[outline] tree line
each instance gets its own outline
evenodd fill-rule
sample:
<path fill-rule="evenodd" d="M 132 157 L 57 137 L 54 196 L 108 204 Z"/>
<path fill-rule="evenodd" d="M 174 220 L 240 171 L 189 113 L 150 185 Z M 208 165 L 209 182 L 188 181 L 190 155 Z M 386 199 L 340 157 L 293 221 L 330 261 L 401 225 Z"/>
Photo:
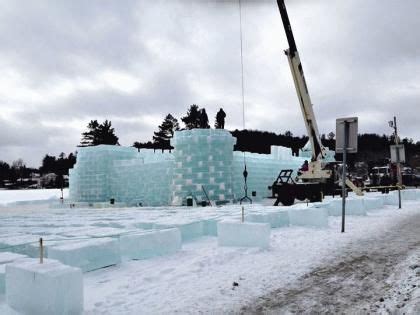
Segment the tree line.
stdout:
<path fill-rule="evenodd" d="M 205 108 L 201 108 L 197 105 L 193 104 L 189 108 L 186 114 L 181 119 L 185 127 L 181 128 L 177 118 L 176 118 L 171 114 L 167 114 L 164 118 L 162 123 L 158 126 L 158 130 L 153 133 L 152 141 L 144 142 L 135 141 L 132 146 L 139 149 L 146 148 L 169 150 L 174 148 L 170 144 L 170 140 L 173 136 L 175 131 L 179 130 L 199 128 L 210 128 L 208 116 Z M 83 132 L 81 141 L 79 145 L 80 147 L 91 146 L 95 146 L 100 144 L 119 145 L 119 139 L 116 135 L 111 121 L 106 120 L 102 123 L 100 123 L 96 120 L 91 120 L 87 126 L 87 131 Z M 226 115 L 221 107 L 216 115 L 214 125 L 215 128 L 224 128 L 224 122 Z"/>
<path fill-rule="evenodd" d="M 57 174 L 56 187 L 62 185 L 63 176 L 68 174 L 69 169 L 73 167 L 76 162 L 77 152 L 66 155 L 62 153 L 57 157 L 50 155 L 45 155 L 39 168 L 28 168 L 22 159 L 14 160 L 11 165 L 0 160 L 0 187 L 6 182 L 17 183 L 24 178 L 29 178 L 30 174 L 36 172 L 42 175 L 49 174 Z M 271 145 L 290 147 L 294 155 L 298 155 L 301 148 L 307 143 L 308 139 L 307 135 L 296 136 L 290 131 L 278 134 L 271 132 L 256 130 L 235 130 L 229 132 L 238 140 L 233 150 L 265 154 L 269 154 Z M 181 129 L 180 122 L 171 113 L 167 114 L 152 136 L 152 140 L 145 142 L 135 141 L 132 146 L 139 149 L 146 148 L 150 149 L 169 150 L 174 149 L 169 143 L 175 131 L 180 130 L 199 128 L 210 128 L 209 120 L 205 109 L 193 104 L 188 109 L 186 114 L 179 119 L 185 125 Z M 373 134 L 358 134 L 358 153 L 349 155 L 349 163 L 353 164 L 357 162 L 367 162 L 370 166 L 386 164 L 390 156 L 389 146 L 395 143 L 393 136 Z M 119 145 L 119 139 L 110 121 L 106 120 L 101 123 L 96 120 L 91 120 L 87 126 L 87 130 L 83 132 L 79 147 L 92 146 L 103 144 Z M 400 142 L 405 145 L 406 155 L 408 164 L 413 167 L 420 167 L 420 141 L 416 142 L 408 138 L 403 138 Z M 331 131 L 328 135 L 322 134 L 321 139 L 322 143 L 331 150 L 335 150 L 335 134 Z M 226 115 L 221 107 L 214 120 L 214 128 L 224 128 Z M 342 155 L 337 154 L 335 159 L 340 160 Z"/>
<path fill-rule="evenodd" d="M 270 147 L 274 145 L 287 147 L 291 149 L 294 155 L 298 155 L 301 148 L 307 143 L 308 139 L 307 135 L 296 136 L 290 131 L 278 134 L 271 132 L 256 130 L 236 130 L 230 131 L 237 140 L 234 150 L 266 154 L 270 153 Z M 152 149 L 170 150 L 174 148 L 169 143 L 175 131 L 179 130 L 199 128 L 210 128 L 210 126 L 205 108 L 201 108 L 197 105 L 193 103 L 188 109 L 186 114 L 179 119 L 185 125 L 181 129 L 180 122 L 172 114 L 168 114 L 164 117 L 163 121 L 157 128 L 150 141 L 144 142 L 137 141 L 133 143 L 133 147 L 140 149 L 145 148 Z M 349 155 L 349 163 L 353 164 L 356 162 L 366 162 L 372 165 L 384 165 L 390 157 L 390 145 L 394 144 L 394 140 L 393 136 L 373 134 L 360 134 L 358 137 L 359 148 L 358 153 Z M 420 142 L 414 142 L 413 139 L 405 138 L 400 141 L 405 145 L 408 164 L 412 166 L 420 166 Z M 118 144 L 118 137 L 115 136 L 113 127 L 111 129 L 111 122 L 105 121 L 102 129 L 98 127 L 98 135 L 96 138 L 112 139 L 104 144 Z M 335 134 L 332 132 L 320 135 L 323 144 L 331 150 L 335 150 Z M 226 115 L 221 108 L 215 118 L 214 128 L 224 128 L 224 122 Z M 82 146 L 89 142 L 91 146 L 101 140 L 92 140 L 86 141 L 86 135 L 91 136 L 95 134 L 94 130 L 89 129 L 87 133 L 83 133 Z M 111 134 L 107 137 L 99 136 L 104 129 Z M 96 121 L 92 121 L 87 127 L 99 126 Z M 335 159 L 340 160 L 342 155 L 337 155 Z"/>
<path fill-rule="evenodd" d="M 11 188 L 18 187 L 26 187 L 37 184 L 37 180 L 38 176 L 45 176 L 42 180 L 41 184 L 45 187 L 53 188 L 60 188 L 67 185 L 67 181 L 65 181 L 64 176 L 69 174 L 69 169 L 73 167 L 76 162 L 76 153 L 71 153 L 68 155 L 61 153 L 58 157 L 46 154 L 42 161 L 42 165 L 38 168 L 33 168 L 27 167 L 25 162 L 21 159 L 16 160 L 9 164 L 3 161 L 0 161 L 0 187 L 5 187 L 10 186 Z M 49 173 L 52 176 L 47 176 Z"/>

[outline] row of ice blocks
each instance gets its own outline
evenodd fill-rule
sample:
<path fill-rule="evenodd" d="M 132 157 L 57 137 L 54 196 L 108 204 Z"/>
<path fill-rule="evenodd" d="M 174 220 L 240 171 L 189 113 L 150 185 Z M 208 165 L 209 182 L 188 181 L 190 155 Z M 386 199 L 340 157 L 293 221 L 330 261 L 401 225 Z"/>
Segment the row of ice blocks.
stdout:
<path fill-rule="evenodd" d="M 245 216 L 245 223 L 235 222 L 219 222 L 217 226 L 218 242 L 220 246 L 235 246 L 268 247 L 269 241 L 269 233 L 266 229 L 287 226 L 300 226 L 321 228 L 328 227 L 328 216 L 337 216 L 341 215 L 342 207 L 342 198 L 336 198 L 325 203 L 313 204 L 307 208 L 292 207 L 287 210 L 270 210 L 265 213 L 250 213 Z M 366 215 L 368 211 L 382 208 L 384 204 L 395 204 L 397 200 L 397 196 L 398 192 L 394 192 L 388 195 L 384 195 L 360 198 L 350 198 L 346 200 L 346 215 Z M 420 199 L 420 192 L 415 190 L 406 190 L 402 191 L 403 199 L 408 200 L 413 200 Z"/>
<path fill-rule="evenodd" d="M 56 259 L 67 265 L 78 267 L 84 272 L 90 271 L 121 263 L 121 256 L 125 259 L 145 259 L 157 256 L 172 254 L 179 250 L 182 244 L 181 233 L 179 229 L 173 228 L 174 229 L 143 231 L 122 234 L 115 238 L 94 238 L 87 240 L 69 242 L 50 247 L 47 254 L 49 258 Z"/>
<path fill-rule="evenodd" d="M 70 229 L 67 233 L 64 229 L 61 235 L 66 235 L 67 239 L 55 240 L 61 237 L 55 237 L 51 241 L 47 236 L 44 240 L 44 257 L 58 260 L 67 265 L 80 268 L 84 272 L 90 271 L 118 264 L 121 262 L 121 256 L 131 259 L 144 259 L 156 256 L 171 254 L 180 249 L 183 240 L 181 230 L 177 228 L 163 228 L 160 230 L 134 230 L 123 233 L 117 231 L 124 231 L 124 230 L 112 228 L 98 228 L 97 230 L 90 228 L 78 230 Z M 28 254 L 32 257 L 39 257 L 40 252 L 38 244 L 27 244 L 29 240 L 37 239 L 36 236 L 26 234 L 21 236 L 9 237 L 8 244 L 14 244 L 12 249 L 24 254 Z M 196 227 L 187 224 L 182 227 L 184 236 L 187 240 L 188 238 L 202 236 L 204 225 L 202 221 L 198 232 Z M 1 257 L 6 254 L 0 252 L 0 266 L 2 261 Z M 79 237 L 81 234 L 86 236 Z"/>
<path fill-rule="evenodd" d="M 388 194 L 385 194 L 373 196 L 366 196 L 362 198 L 350 198 L 346 199 L 346 215 L 366 215 L 366 212 L 371 210 L 380 209 L 385 205 L 399 205 L 398 191 L 392 191 Z M 342 198 L 338 198 L 329 201 L 327 206 L 330 216 L 340 216 L 342 213 Z M 405 190 L 401 190 L 401 197 L 402 201 L 420 200 L 420 191 L 415 189 L 407 189 Z"/>
<path fill-rule="evenodd" d="M 420 190 L 414 189 L 404 189 L 406 190 L 401 190 L 401 200 L 404 201 L 409 201 L 420 200 Z M 384 203 L 388 205 L 397 205 L 399 204 L 399 200 L 398 191 L 392 191 L 387 194 L 382 195 L 384 199 Z"/>
<path fill-rule="evenodd" d="M 207 192 L 209 199 L 213 201 L 233 200 L 232 164 L 233 154 L 233 147 L 236 141 L 228 131 L 221 129 L 195 129 L 175 132 L 174 137 L 170 143 L 176 148 L 174 152 L 174 167 L 172 184 L 171 188 L 172 192 L 172 205 L 182 205 L 187 197 L 192 196 L 199 200 L 207 199 L 203 187 Z"/>
<path fill-rule="evenodd" d="M 290 208 L 289 210 L 271 211 L 264 213 L 251 213 L 245 216 L 245 222 L 262 223 L 267 223 L 272 228 L 276 228 L 290 226 L 297 226 L 312 227 L 321 228 L 328 227 L 328 210 L 325 208 L 321 208 L 309 207 L 304 209 L 294 208 Z"/>

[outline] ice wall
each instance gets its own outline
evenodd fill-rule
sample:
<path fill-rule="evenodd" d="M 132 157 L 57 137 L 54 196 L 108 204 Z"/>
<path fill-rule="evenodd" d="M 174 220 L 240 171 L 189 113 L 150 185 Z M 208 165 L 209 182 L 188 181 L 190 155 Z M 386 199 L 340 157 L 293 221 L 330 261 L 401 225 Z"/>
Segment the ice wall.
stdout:
<path fill-rule="evenodd" d="M 244 179 L 243 174 L 245 162 L 247 166 L 248 176 L 247 178 L 248 194 L 254 202 L 271 195 L 271 191 L 267 187 L 272 185 L 282 169 L 290 169 L 294 170 L 292 175 L 294 178 L 297 174 L 297 171 L 304 162 L 304 158 L 294 157 L 290 149 L 284 147 L 272 146 L 271 149 L 271 154 L 260 154 L 234 151 L 233 164 L 234 192 L 236 199 L 240 198 L 244 196 Z M 251 196 L 252 192 L 256 192 L 256 196 Z"/>
<path fill-rule="evenodd" d="M 233 199 L 233 181 L 232 177 L 233 147 L 237 140 L 228 131 L 223 129 L 195 129 L 176 132 L 170 144 L 175 147 L 174 156 L 175 160 L 173 173 L 172 190 L 172 205 L 182 205 L 188 195 L 193 195 L 198 201 L 207 199 L 202 187 L 204 187 L 211 201 L 224 201 Z"/>
<path fill-rule="evenodd" d="M 146 159 L 139 162 L 136 160 L 123 160 L 114 162 L 113 174 L 111 178 L 111 184 L 113 196 L 116 200 L 124 202 L 131 206 L 141 205 L 146 206 L 161 206 L 170 204 L 171 200 L 171 193 L 170 186 L 172 181 L 173 165 L 173 160 L 170 159 L 157 161 L 152 159 L 148 160 Z M 158 155 L 161 153 L 155 153 Z"/>
<path fill-rule="evenodd" d="M 93 147 L 80 147 L 77 157 L 77 162 L 74 168 L 70 170 L 70 199 L 79 202 L 105 202 L 111 199 L 130 205 L 144 205 L 150 206 L 169 205 L 171 196 L 170 185 L 172 180 L 173 158 L 172 153 L 144 149 L 139 152 L 136 148 L 106 145 L 101 145 Z"/>
<path fill-rule="evenodd" d="M 161 206 L 186 204 L 186 196 L 191 196 L 199 202 L 206 199 L 203 186 L 212 202 L 219 202 L 237 200 L 244 196 L 244 152 L 232 152 L 236 140 L 227 130 L 219 129 L 195 129 L 176 132 L 170 144 L 176 148 L 173 152 L 143 149 L 138 152 L 136 148 L 106 145 L 79 148 L 76 165 L 70 172 L 70 199 L 75 202 L 102 203 L 114 199 L 116 203 L 132 206 Z M 293 177 L 307 157 L 294 157 L 290 149 L 283 147 L 271 146 L 271 154 L 258 154 L 246 152 L 245 157 L 248 173 L 248 195 L 255 191 L 257 196 L 252 196 L 253 201 L 257 201 L 270 195 L 268 188 L 274 181 L 282 169 L 294 169 Z"/>
<path fill-rule="evenodd" d="M 106 201 L 112 198 L 111 183 L 111 176 L 114 161 L 119 160 L 135 159 L 137 156 L 137 149 L 130 147 L 126 147 L 106 145 L 100 145 L 93 147 L 83 147 L 79 149 L 77 156 L 77 162 L 74 167 L 69 172 L 69 191 L 71 199 L 80 202 L 97 202 Z"/>

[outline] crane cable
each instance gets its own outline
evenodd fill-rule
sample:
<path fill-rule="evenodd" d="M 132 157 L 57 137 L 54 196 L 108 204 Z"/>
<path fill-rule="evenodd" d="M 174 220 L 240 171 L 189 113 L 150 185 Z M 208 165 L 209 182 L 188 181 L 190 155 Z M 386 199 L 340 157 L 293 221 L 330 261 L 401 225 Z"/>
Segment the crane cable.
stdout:
<path fill-rule="evenodd" d="M 245 130 L 245 108 L 244 77 L 244 73 L 243 50 L 243 41 L 242 18 L 242 7 L 241 0 L 238 0 L 239 8 L 239 18 L 240 40 L 240 46 L 241 68 L 241 83 L 242 105 L 242 116 L 243 130 Z M 252 199 L 248 197 L 248 193 L 247 178 L 248 174 L 246 160 L 246 154 L 244 150 L 243 153 L 244 169 L 243 173 L 244 179 L 244 193 L 245 193 L 244 197 L 240 199 L 240 203 L 242 203 L 242 201 L 247 200 L 251 202 L 249 203 L 252 203 Z"/>
<path fill-rule="evenodd" d="M 242 20 L 242 9 L 241 0 L 238 0 L 239 6 L 239 17 L 240 37 L 240 46 L 241 66 L 241 84 L 242 100 L 243 128 L 245 131 L 245 105 L 244 86 L 244 71 L 243 52 L 243 39 Z"/>

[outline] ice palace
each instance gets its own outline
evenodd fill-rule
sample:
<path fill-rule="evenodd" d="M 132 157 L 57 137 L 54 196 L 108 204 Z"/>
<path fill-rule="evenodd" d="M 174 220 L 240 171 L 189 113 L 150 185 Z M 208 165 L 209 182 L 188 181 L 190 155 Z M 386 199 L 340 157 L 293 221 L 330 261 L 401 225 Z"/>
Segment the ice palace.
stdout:
<path fill-rule="evenodd" d="M 116 203 L 131 206 L 165 206 L 170 205 L 179 206 L 185 204 L 187 197 L 192 196 L 197 203 L 208 199 L 217 204 L 235 201 L 244 196 L 244 160 L 246 160 L 247 170 L 249 175 L 247 179 L 248 191 L 253 200 L 257 201 L 270 195 L 268 189 L 282 169 L 292 169 L 296 172 L 305 160 L 310 158 L 310 148 L 304 148 L 299 157 L 293 156 L 291 149 L 279 146 L 271 146 L 271 154 L 261 154 L 233 151 L 236 140 L 226 129 L 194 129 L 190 130 L 176 131 L 171 143 L 174 148 L 173 152 L 164 152 L 147 149 L 138 150 L 131 147 L 104 145 L 80 148 L 75 167 L 70 170 L 70 198 L 73 202 L 104 203 L 113 199 Z M 334 152 L 329 152 L 328 158 L 333 160 Z"/>

